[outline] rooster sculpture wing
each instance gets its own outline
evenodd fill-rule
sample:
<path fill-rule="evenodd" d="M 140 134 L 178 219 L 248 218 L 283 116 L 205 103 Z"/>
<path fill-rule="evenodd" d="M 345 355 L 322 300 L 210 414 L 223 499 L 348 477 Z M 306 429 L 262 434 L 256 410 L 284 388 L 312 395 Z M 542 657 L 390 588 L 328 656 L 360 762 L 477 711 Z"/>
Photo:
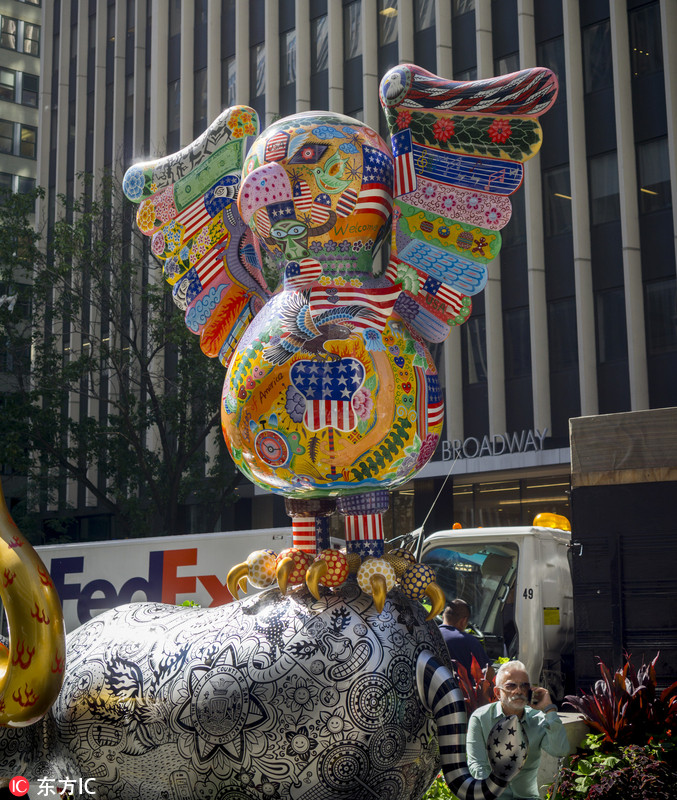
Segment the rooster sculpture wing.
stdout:
<path fill-rule="evenodd" d="M 140 230 L 151 238 L 151 251 L 163 264 L 164 276 L 172 288 L 174 302 L 184 311 L 186 326 L 200 337 L 201 350 L 209 357 L 217 357 L 226 368 L 244 331 L 270 295 L 263 276 L 259 254 L 250 228 L 243 221 L 236 205 L 245 155 L 259 131 L 258 118 L 254 110 L 244 106 L 236 106 L 225 110 L 200 137 L 185 149 L 164 158 L 134 165 L 125 173 L 123 190 L 128 199 L 138 204 L 137 221 Z"/>

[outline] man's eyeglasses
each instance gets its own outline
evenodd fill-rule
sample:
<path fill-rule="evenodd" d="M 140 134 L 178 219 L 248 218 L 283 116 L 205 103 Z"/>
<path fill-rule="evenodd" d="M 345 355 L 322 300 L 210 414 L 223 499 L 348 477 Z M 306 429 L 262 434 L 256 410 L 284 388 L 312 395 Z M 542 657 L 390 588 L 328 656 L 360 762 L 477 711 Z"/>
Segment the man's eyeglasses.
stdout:
<path fill-rule="evenodd" d="M 507 691 L 512 692 L 519 688 L 525 691 L 527 691 L 531 688 L 531 684 L 529 682 L 518 684 L 514 682 L 508 682 L 499 687 L 499 688 Z"/>

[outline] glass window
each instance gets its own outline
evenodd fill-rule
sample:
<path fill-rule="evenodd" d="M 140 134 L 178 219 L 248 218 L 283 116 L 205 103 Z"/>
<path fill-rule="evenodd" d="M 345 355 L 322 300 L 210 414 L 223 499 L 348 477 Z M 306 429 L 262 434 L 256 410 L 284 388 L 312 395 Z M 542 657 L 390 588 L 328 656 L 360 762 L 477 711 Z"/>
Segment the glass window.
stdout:
<path fill-rule="evenodd" d="M 487 382 L 486 349 L 486 329 L 485 316 L 471 316 L 467 322 L 462 326 L 462 337 L 465 349 L 466 361 L 466 381 L 468 385 Z"/>
<path fill-rule="evenodd" d="M 627 359 L 627 333 L 625 311 L 624 289 L 619 287 L 614 289 L 598 292 L 596 296 L 596 317 L 597 351 L 599 363 L 607 363 Z"/>
<path fill-rule="evenodd" d="M 222 61 L 222 103 L 225 108 L 236 104 L 236 65 L 235 56 Z"/>
<path fill-rule="evenodd" d="M 194 88 L 193 105 L 194 135 L 197 136 L 206 128 L 207 116 L 207 67 L 199 70 L 194 73 Z"/>
<path fill-rule="evenodd" d="M 18 21 L 8 16 L 3 15 L 0 24 L 0 47 L 16 50 L 17 48 L 17 33 Z"/>
<path fill-rule="evenodd" d="M 499 58 L 495 59 L 494 65 L 495 75 L 503 75 L 510 74 L 519 70 L 519 52 L 514 52 Z"/>
<path fill-rule="evenodd" d="M 13 177 L 12 173 L 0 172 L 0 187 L 3 187 L 7 189 L 12 190 Z"/>
<path fill-rule="evenodd" d="M 585 93 L 589 93 L 608 88 L 613 85 L 611 43 L 609 25 L 609 20 L 604 21 L 584 28 L 582 34 Z"/>
<path fill-rule="evenodd" d="M 0 99 L 13 102 L 15 99 L 16 73 L 12 70 L 0 68 Z"/>
<path fill-rule="evenodd" d="M 12 154 L 14 149 L 13 145 L 14 135 L 14 123 L 0 119 L 0 153 Z"/>
<path fill-rule="evenodd" d="M 180 130 L 180 80 L 176 80 L 168 84 L 167 119 L 167 126 L 168 134 Z"/>
<path fill-rule="evenodd" d="M 168 33 L 170 38 L 181 33 L 181 0 L 169 0 L 169 29 Z"/>
<path fill-rule="evenodd" d="M 18 177 L 17 189 L 18 193 L 27 193 L 35 189 L 36 184 L 36 180 L 34 178 L 19 176 Z"/>
<path fill-rule="evenodd" d="M 37 108 L 38 104 L 39 82 L 38 76 L 25 73 L 22 74 L 22 93 L 21 100 L 22 104 Z"/>
<path fill-rule="evenodd" d="M 40 26 L 25 22 L 24 25 L 23 52 L 35 56 L 40 56 Z"/>
<path fill-rule="evenodd" d="M 474 11 L 474 0 L 453 0 L 453 4 L 452 9 L 453 16 L 458 16 L 462 14 Z"/>
<path fill-rule="evenodd" d="M 521 186 L 510 198 L 512 208 L 512 212 L 509 223 L 501 230 L 503 248 L 524 244 L 526 240 L 526 223 L 525 200 L 524 190 Z"/>
<path fill-rule="evenodd" d="M 296 82 L 296 31 L 292 30 L 286 32 L 281 35 L 280 59 L 281 60 L 280 69 L 280 82 L 282 86 L 289 85 Z"/>
<path fill-rule="evenodd" d="M 537 65 L 548 68 L 557 76 L 559 84 L 558 100 L 562 100 L 566 95 L 565 70 L 565 62 L 563 42 L 563 37 L 558 37 L 542 43 L 537 46 Z"/>
<path fill-rule="evenodd" d="M 575 298 L 571 297 L 548 302 L 548 334 L 551 371 L 555 372 L 572 368 L 576 366 L 578 360 L 577 351 L 577 339 Z"/>
<path fill-rule="evenodd" d="M 637 148 L 638 156 L 639 204 L 641 214 L 671 207 L 671 185 L 669 177 L 669 162 L 667 136 L 659 139 L 639 144 Z"/>
<path fill-rule="evenodd" d="M 570 175 L 568 166 L 563 166 L 543 171 L 542 178 L 544 221 L 544 236 L 554 236 L 572 232 L 572 215 L 571 202 Z"/>
<path fill-rule="evenodd" d="M 344 57 L 346 61 L 362 54 L 361 31 L 361 4 L 358 0 L 347 5 L 343 8 L 344 22 Z"/>
<path fill-rule="evenodd" d="M 398 16 L 398 7 L 397 0 L 379 0 L 378 25 L 378 42 L 379 46 L 384 46 L 397 40 Z"/>
<path fill-rule="evenodd" d="M 419 32 L 434 26 L 435 22 L 435 4 L 434 0 L 414 0 L 414 9 L 415 31 Z"/>
<path fill-rule="evenodd" d="M 125 118 L 130 118 L 133 116 L 134 98 L 134 75 L 126 75 L 125 92 Z"/>
<path fill-rule="evenodd" d="M 619 220 L 620 215 L 620 207 L 617 160 L 617 153 L 613 152 L 591 158 L 589 162 L 591 220 L 593 225 Z"/>
<path fill-rule="evenodd" d="M 631 64 L 632 78 L 663 71 L 660 13 L 658 1 L 649 5 L 629 12 L 628 17 Z"/>
<path fill-rule="evenodd" d="M 529 309 L 525 308 L 506 310 L 504 314 L 504 342 L 505 364 L 505 378 L 510 379 L 528 376 L 531 372 L 530 328 L 529 323 Z"/>
<path fill-rule="evenodd" d="M 20 125 L 20 150 L 19 154 L 23 157 L 28 158 L 36 158 L 37 136 L 37 128 L 26 125 Z"/>
<path fill-rule="evenodd" d="M 673 278 L 652 282 L 645 285 L 645 311 L 648 353 L 654 355 L 677 350 L 677 280 Z"/>
<path fill-rule="evenodd" d="M 327 16 L 324 15 L 311 21 L 311 73 L 315 74 L 328 68 L 328 31 Z"/>
<path fill-rule="evenodd" d="M 252 96 L 257 97 L 265 95 L 265 44 L 261 43 L 251 48 L 250 56 L 251 58 L 251 70 L 250 77 Z"/>
<path fill-rule="evenodd" d="M 476 65 L 466 70 L 459 71 L 454 74 L 454 80 L 461 81 L 472 81 L 477 80 L 477 70 Z"/>

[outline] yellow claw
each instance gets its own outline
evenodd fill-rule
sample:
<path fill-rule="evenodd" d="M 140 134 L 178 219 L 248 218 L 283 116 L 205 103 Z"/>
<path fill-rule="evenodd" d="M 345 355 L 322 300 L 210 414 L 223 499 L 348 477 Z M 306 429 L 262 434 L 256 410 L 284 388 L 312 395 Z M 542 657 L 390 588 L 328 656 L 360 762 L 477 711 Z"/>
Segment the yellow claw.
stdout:
<path fill-rule="evenodd" d="M 289 557 L 286 557 L 281 559 L 277 565 L 276 571 L 278 586 L 283 595 L 286 593 L 289 577 L 295 566 L 293 559 Z"/>
<path fill-rule="evenodd" d="M 446 599 L 443 591 L 437 583 L 431 582 L 426 589 L 425 594 L 431 599 L 431 610 L 425 619 L 428 621 L 441 614 L 445 607 L 446 603 Z"/>
<path fill-rule="evenodd" d="M 247 576 L 243 576 L 238 582 L 238 586 L 246 595 L 247 591 Z"/>
<path fill-rule="evenodd" d="M 385 603 L 387 592 L 387 586 L 385 576 L 378 574 L 371 576 L 370 581 L 372 592 L 373 601 L 379 615 L 383 609 Z"/>
<path fill-rule="evenodd" d="M 319 588 L 319 581 L 328 572 L 328 565 L 324 559 L 318 559 L 312 563 L 306 572 L 306 585 L 315 599 L 320 600 Z"/>
<path fill-rule="evenodd" d="M 226 583 L 230 593 L 234 599 L 238 599 L 238 584 L 246 593 L 246 589 L 242 585 L 243 582 L 246 587 L 246 580 L 249 570 L 247 563 L 241 563 L 235 566 L 227 573 Z"/>

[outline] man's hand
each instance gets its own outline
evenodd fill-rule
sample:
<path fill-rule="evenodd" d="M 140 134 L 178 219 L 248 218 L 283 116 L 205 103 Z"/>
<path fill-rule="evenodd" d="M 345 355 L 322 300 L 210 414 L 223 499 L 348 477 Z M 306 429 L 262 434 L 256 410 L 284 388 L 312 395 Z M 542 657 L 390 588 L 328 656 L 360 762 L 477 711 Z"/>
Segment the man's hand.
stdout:
<path fill-rule="evenodd" d="M 542 687 L 532 688 L 531 707 L 537 710 L 544 711 L 548 706 L 552 706 L 553 704 L 548 690 Z"/>

